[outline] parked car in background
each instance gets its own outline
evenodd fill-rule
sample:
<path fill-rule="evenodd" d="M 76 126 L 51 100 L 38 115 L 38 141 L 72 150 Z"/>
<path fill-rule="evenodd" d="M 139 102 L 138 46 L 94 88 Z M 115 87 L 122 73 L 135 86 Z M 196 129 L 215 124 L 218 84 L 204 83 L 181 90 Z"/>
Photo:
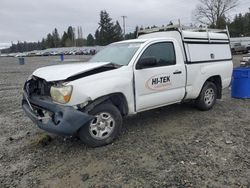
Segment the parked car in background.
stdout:
<path fill-rule="evenodd" d="M 54 56 L 59 55 L 59 52 L 55 51 L 51 51 L 53 52 L 50 52 L 50 55 Z"/>
<path fill-rule="evenodd" d="M 245 46 L 240 43 L 231 43 L 231 50 L 232 54 L 243 53 L 247 53 L 248 52 L 246 48 L 246 46 Z"/>
<path fill-rule="evenodd" d="M 250 64 L 250 54 L 247 54 L 243 56 L 242 61 L 245 62 L 249 62 Z"/>
<path fill-rule="evenodd" d="M 36 56 L 36 52 L 27 52 L 27 56 L 31 57 Z"/>
<path fill-rule="evenodd" d="M 250 44 L 248 44 L 246 48 L 248 53 L 250 53 Z"/>
<path fill-rule="evenodd" d="M 79 50 L 74 54 L 77 55 L 85 55 L 85 54 L 84 50 Z"/>
<path fill-rule="evenodd" d="M 50 56 L 50 52 L 45 52 L 41 55 L 46 56 Z"/>
<path fill-rule="evenodd" d="M 36 56 L 42 56 L 44 52 L 40 51 L 38 52 L 36 52 Z"/>
<path fill-rule="evenodd" d="M 96 50 L 95 49 L 91 49 L 90 51 L 90 55 L 95 55 L 96 54 Z"/>

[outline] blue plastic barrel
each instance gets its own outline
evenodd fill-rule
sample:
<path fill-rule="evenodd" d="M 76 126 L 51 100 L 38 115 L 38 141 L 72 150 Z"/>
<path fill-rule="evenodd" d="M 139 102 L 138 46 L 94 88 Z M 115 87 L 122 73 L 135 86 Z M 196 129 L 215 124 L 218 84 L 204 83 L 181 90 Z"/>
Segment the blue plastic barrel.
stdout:
<path fill-rule="evenodd" d="M 25 63 L 24 57 L 20 57 L 18 58 L 19 62 L 20 65 L 24 65 Z"/>
<path fill-rule="evenodd" d="M 239 98 L 246 99 L 250 98 L 250 67 L 238 67 L 240 68 L 235 68 L 233 72 L 232 87 L 232 93 L 231 93 L 233 98 Z"/>
<path fill-rule="evenodd" d="M 64 54 L 62 54 L 64 53 L 60 54 L 60 57 L 61 61 L 64 61 Z"/>

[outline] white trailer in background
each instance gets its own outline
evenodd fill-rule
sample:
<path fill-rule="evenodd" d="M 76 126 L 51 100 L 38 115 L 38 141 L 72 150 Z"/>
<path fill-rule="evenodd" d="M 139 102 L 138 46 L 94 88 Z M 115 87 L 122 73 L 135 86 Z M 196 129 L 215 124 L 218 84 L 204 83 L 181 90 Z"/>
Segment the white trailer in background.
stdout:
<path fill-rule="evenodd" d="M 230 38 L 231 48 L 233 53 L 235 53 L 240 52 L 245 53 L 249 52 L 250 54 L 250 37 L 232 37 L 234 38 Z"/>
<path fill-rule="evenodd" d="M 250 37 L 231 37 L 230 39 L 231 43 L 240 43 L 245 46 L 246 46 L 250 45 Z"/>

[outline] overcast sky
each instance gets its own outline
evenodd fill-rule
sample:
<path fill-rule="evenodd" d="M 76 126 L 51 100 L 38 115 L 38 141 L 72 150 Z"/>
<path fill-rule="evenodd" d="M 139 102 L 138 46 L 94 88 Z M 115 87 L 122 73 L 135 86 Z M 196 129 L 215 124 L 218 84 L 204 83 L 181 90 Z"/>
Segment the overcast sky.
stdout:
<path fill-rule="evenodd" d="M 23 41 L 36 41 L 40 40 L 44 37 L 56 27 L 60 34 L 70 25 L 75 27 L 82 26 L 83 30 L 83 34 L 85 37 L 91 32 L 93 35 L 98 26 L 99 14 L 101 10 L 107 10 L 113 20 L 118 20 L 122 26 L 122 14 L 127 16 L 126 22 L 127 30 L 129 31 L 133 31 L 136 25 L 142 26 L 161 25 L 166 24 L 172 21 L 176 22 L 180 18 L 182 23 L 188 24 L 192 22 L 192 12 L 195 8 L 199 0 L 117 0 L 0 0 L 0 46 L 10 42 Z M 234 10 L 230 13 L 233 15 L 240 12 L 244 13 L 247 12 L 250 6 L 250 0 L 240 0 L 240 4 L 237 9 Z"/>

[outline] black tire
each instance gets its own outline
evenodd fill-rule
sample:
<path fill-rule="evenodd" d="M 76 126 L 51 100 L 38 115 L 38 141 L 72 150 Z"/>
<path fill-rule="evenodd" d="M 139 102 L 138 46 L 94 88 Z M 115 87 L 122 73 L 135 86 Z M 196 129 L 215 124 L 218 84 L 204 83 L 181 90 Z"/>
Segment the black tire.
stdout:
<path fill-rule="evenodd" d="M 215 105 L 218 94 L 218 91 L 216 85 L 212 82 L 206 81 L 202 89 L 198 98 L 196 99 L 195 103 L 197 108 L 202 111 L 207 111 L 213 108 L 214 104 Z M 206 97 L 206 93 L 212 93 L 213 91 L 214 95 L 214 96 L 208 99 L 208 97 Z"/>
<path fill-rule="evenodd" d="M 91 130 L 91 125 L 95 124 L 100 125 L 100 123 L 95 123 L 98 122 L 97 118 L 91 121 L 89 124 L 85 125 L 80 129 L 79 134 L 80 139 L 87 145 L 91 147 L 98 147 L 106 145 L 112 143 L 114 139 L 118 136 L 121 130 L 122 126 L 122 117 L 120 111 L 111 103 L 104 103 L 97 106 L 92 110 L 91 110 L 89 114 L 94 115 L 94 116 L 99 115 L 100 118 L 102 114 L 107 114 L 111 116 L 113 123 L 112 132 L 111 132 L 105 136 L 109 136 L 108 137 L 101 139 L 96 138 L 98 133 L 97 132 L 102 130 Z M 104 126 L 105 127 L 107 127 L 107 122 L 106 122 Z M 110 126 L 112 125 L 109 122 Z M 105 128 L 104 132 L 107 129 Z"/>

